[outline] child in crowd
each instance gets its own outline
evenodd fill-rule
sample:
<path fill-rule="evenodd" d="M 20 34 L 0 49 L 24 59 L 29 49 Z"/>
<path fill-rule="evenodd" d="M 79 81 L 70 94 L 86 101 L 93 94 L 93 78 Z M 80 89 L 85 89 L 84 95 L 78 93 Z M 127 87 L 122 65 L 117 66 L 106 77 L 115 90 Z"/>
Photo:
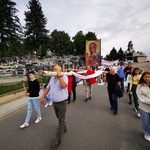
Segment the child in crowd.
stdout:
<path fill-rule="evenodd" d="M 44 107 L 45 107 L 45 108 L 49 106 L 52 106 L 53 103 L 50 98 L 50 92 L 46 95 L 45 100 L 46 103 Z M 50 76 L 43 76 L 43 89 L 45 90 L 50 80 Z"/>
<path fill-rule="evenodd" d="M 31 117 L 32 111 L 33 105 L 37 113 L 37 120 L 36 118 L 35 123 L 39 123 L 40 122 L 42 118 L 41 117 L 40 105 L 39 101 L 39 97 L 40 85 L 38 81 L 35 77 L 35 73 L 34 71 L 30 71 L 29 74 L 29 80 L 30 78 L 29 82 L 28 89 L 26 92 L 26 96 L 28 96 L 28 106 L 26 118 L 24 124 L 21 125 L 20 128 L 24 128 L 29 126 L 29 122 Z"/>

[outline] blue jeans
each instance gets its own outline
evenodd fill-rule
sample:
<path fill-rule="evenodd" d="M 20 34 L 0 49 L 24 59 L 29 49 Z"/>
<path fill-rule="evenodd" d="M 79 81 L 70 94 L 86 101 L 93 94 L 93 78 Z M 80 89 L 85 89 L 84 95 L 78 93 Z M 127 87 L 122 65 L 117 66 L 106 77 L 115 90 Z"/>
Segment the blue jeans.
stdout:
<path fill-rule="evenodd" d="M 45 97 L 46 104 L 50 102 L 51 100 L 49 98 Z"/>
<path fill-rule="evenodd" d="M 31 117 L 33 105 L 37 113 L 37 118 L 40 118 L 41 117 L 41 113 L 40 108 L 39 98 L 34 98 L 32 99 L 28 98 L 28 106 L 26 120 L 25 118 L 25 123 L 29 123 Z"/>
<path fill-rule="evenodd" d="M 118 111 L 118 104 L 117 95 L 114 89 L 108 89 L 107 87 L 109 99 L 111 107 L 115 110 L 113 111 Z"/>
<path fill-rule="evenodd" d="M 121 82 L 121 88 L 124 92 L 124 78 L 120 78 Z"/>
<path fill-rule="evenodd" d="M 150 136 L 150 113 L 148 113 L 144 111 L 141 109 L 140 110 L 141 117 L 143 132 L 144 130 L 144 135 Z"/>
<path fill-rule="evenodd" d="M 45 99 L 46 103 L 49 103 L 51 101 L 50 92 L 46 95 Z"/>

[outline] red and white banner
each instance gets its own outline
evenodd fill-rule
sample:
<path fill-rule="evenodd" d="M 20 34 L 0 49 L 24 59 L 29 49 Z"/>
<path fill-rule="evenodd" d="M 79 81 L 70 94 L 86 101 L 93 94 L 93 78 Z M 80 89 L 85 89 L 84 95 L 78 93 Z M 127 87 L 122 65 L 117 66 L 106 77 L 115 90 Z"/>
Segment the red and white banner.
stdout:
<path fill-rule="evenodd" d="M 72 71 L 68 72 L 62 72 L 61 75 L 65 75 L 69 76 L 73 75 L 78 78 L 81 79 L 85 80 L 88 79 L 94 78 L 102 74 L 104 71 L 100 70 L 95 71 L 95 73 L 91 75 L 86 75 L 88 76 L 82 74 L 85 74 L 87 70 L 84 70 L 82 71 L 77 72 L 77 73 Z M 55 76 L 58 74 L 56 72 L 46 71 L 45 70 L 43 76 Z"/>
<path fill-rule="evenodd" d="M 71 74 L 80 79 L 86 80 L 89 79 L 94 78 L 102 74 L 104 71 L 100 70 L 96 70 L 98 71 L 95 71 L 95 73 L 90 75 L 87 75 L 87 76 L 79 74 L 74 72 L 70 72 Z"/>
<path fill-rule="evenodd" d="M 112 61 L 102 60 L 102 65 L 106 65 L 111 66 L 115 64 L 115 65 L 119 63 L 119 60 Z"/>

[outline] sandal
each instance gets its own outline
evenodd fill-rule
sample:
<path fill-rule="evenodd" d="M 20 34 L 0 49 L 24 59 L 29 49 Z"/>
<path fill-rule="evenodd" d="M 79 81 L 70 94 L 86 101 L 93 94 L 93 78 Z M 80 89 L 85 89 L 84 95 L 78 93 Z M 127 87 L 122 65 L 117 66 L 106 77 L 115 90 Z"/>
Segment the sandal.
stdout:
<path fill-rule="evenodd" d="M 55 148 L 59 147 L 60 143 L 58 140 L 54 140 L 54 142 L 52 144 L 53 147 Z"/>

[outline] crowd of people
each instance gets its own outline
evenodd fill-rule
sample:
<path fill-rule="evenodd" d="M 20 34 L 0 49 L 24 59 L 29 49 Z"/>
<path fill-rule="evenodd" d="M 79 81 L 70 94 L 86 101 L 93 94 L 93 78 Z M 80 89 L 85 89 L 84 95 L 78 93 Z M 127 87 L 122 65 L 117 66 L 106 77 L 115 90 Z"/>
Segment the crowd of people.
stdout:
<path fill-rule="evenodd" d="M 136 113 L 137 111 L 137 115 L 140 119 L 141 116 L 142 126 L 142 127 L 144 134 L 144 138 L 148 141 L 150 141 L 150 72 L 148 71 L 143 72 L 143 70 L 137 67 L 133 68 L 131 63 L 130 61 L 126 67 L 125 64 L 121 63 L 119 67 L 113 66 L 107 67 L 103 69 L 108 72 L 104 78 L 104 81 L 109 83 L 107 87 L 109 100 L 110 102 L 111 110 L 114 110 L 114 114 L 117 114 L 118 108 L 118 103 L 117 99 L 119 96 L 116 91 L 116 85 L 118 84 L 123 92 L 125 92 L 125 88 L 124 84 L 125 82 L 127 83 L 127 87 L 126 92 L 128 93 L 129 97 L 129 104 L 132 105 L 132 98 L 134 103 L 134 109 Z"/>
<path fill-rule="evenodd" d="M 140 117 L 139 108 L 139 103 L 136 91 L 137 87 L 138 84 L 141 77 L 142 72 L 143 71 L 138 68 L 133 68 L 131 63 L 129 62 L 127 66 L 124 65 L 126 64 L 121 63 L 120 65 L 116 67 L 117 66 L 111 66 L 105 69 L 108 73 L 107 72 L 105 79 L 104 77 L 104 81 L 108 82 L 108 88 L 107 86 L 108 91 L 109 99 L 111 106 L 112 111 L 114 109 L 112 105 L 112 101 L 116 103 L 117 103 L 117 100 L 118 96 L 116 95 L 116 91 L 115 89 L 116 85 L 119 85 L 122 90 L 122 92 L 127 92 L 129 96 L 129 104 L 132 105 L 132 98 L 134 103 L 134 109 L 136 113 L 137 111 L 137 116 Z M 127 87 L 125 91 L 125 83 L 127 83 Z M 117 110 L 115 110 L 114 114 L 117 114 L 118 107 Z M 114 107 L 118 106 L 118 104 L 113 104 L 115 105 Z"/>
<path fill-rule="evenodd" d="M 108 95 L 110 106 L 110 108 L 116 116 L 118 113 L 118 98 L 121 98 L 126 91 L 129 96 L 129 104 L 132 105 L 132 98 L 134 103 L 134 109 L 137 113 L 137 117 L 141 117 L 143 132 L 144 130 L 144 138 L 150 142 L 150 72 L 144 72 L 138 68 L 133 68 L 130 61 L 126 67 L 122 62 L 119 67 L 113 66 L 115 65 L 109 66 L 104 66 L 100 68 L 104 71 L 100 76 L 100 78 L 103 82 L 107 82 L 107 87 Z M 62 75 L 61 67 L 56 65 L 53 69 L 54 72 L 56 72 L 56 76 L 50 77 L 52 78 L 43 79 L 43 83 L 44 91 L 42 96 L 40 99 L 41 103 L 47 107 L 53 105 L 54 110 L 59 123 L 56 136 L 52 144 L 52 147 L 57 148 L 60 144 L 62 140 L 62 136 L 67 130 L 65 119 L 66 114 L 66 110 L 67 104 L 71 104 L 71 96 L 73 93 L 73 104 L 76 100 L 76 89 L 78 80 L 74 75 L 70 76 Z M 28 89 L 26 92 L 26 96 L 28 97 L 28 104 L 27 115 L 24 123 L 19 128 L 24 128 L 29 126 L 29 123 L 32 112 L 33 105 L 37 113 L 37 118 L 35 123 L 39 123 L 42 120 L 39 99 L 39 95 L 40 87 L 39 83 L 35 77 L 35 73 L 32 71 L 28 73 L 30 79 Z M 97 83 L 98 76 L 97 78 L 91 78 L 83 81 L 83 85 L 85 86 L 85 103 L 92 98 L 92 89 L 93 84 Z M 87 69 L 84 75 L 86 76 L 94 74 L 96 70 L 87 65 Z M 127 88 L 125 91 L 125 81 L 127 84 Z M 66 70 L 69 71 L 71 70 Z"/>

